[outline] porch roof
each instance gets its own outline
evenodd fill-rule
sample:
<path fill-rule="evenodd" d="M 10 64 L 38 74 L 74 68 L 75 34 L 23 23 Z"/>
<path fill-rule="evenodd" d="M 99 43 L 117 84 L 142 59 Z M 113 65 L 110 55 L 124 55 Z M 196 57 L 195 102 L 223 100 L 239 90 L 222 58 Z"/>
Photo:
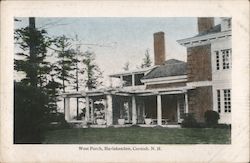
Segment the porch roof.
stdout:
<path fill-rule="evenodd" d="M 161 94 L 177 94 L 184 93 L 189 89 L 193 89 L 193 87 L 189 86 L 186 86 L 182 87 L 169 88 L 153 89 L 144 89 L 138 90 L 140 89 L 136 89 L 130 88 L 132 89 L 120 88 L 111 88 L 94 90 L 88 91 L 70 92 L 64 93 L 60 95 L 65 98 L 65 97 L 72 98 L 82 97 L 91 96 L 89 97 L 101 96 L 109 94 L 115 95 L 128 96 L 134 95 L 141 96 L 147 96 Z"/>

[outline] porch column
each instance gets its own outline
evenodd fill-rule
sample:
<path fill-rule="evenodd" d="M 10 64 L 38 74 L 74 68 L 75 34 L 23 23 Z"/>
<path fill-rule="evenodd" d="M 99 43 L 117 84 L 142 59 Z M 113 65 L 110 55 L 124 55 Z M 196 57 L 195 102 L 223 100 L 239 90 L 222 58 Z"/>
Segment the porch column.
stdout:
<path fill-rule="evenodd" d="M 65 119 L 68 123 L 69 122 L 71 118 L 70 115 L 70 98 L 65 98 Z"/>
<path fill-rule="evenodd" d="M 132 86 L 135 86 L 135 74 L 132 74 Z"/>
<path fill-rule="evenodd" d="M 137 115 L 136 112 L 136 103 L 135 96 L 132 96 L 132 124 L 136 124 Z"/>
<path fill-rule="evenodd" d="M 180 101 L 178 97 L 177 102 L 177 121 L 179 124 L 180 120 Z"/>
<path fill-rule="evenodd" d="M 107 126 L 113 125 L 113 110 L 112 106 L 113 108 L 112 103 L 112 95 L 111 94 L 107 94 L 106 98 L 107 100 L 107 110 L 106 108 L 107 114 L 106 112 L 107 118 Z"/>
<path fill-rule="evenodd" d="M 162 107 L 161 100 L 161 96 L 159 93 L 157 96 L 157 123 L 158 125 L 162 125 Z"/>
<path fill-rule="evenodd" d="M 87 95 L 85 99 L 86 101 L 86 107 L 85 120 L 87 123 L 89 120 L 89 98 Z"/>
<path fill-rule="evenodd" d="M 92 99 L 90 100 L 91 104 L 91 108 L 90 106 L 91 110 L 91 121 L 93 124 L 94 120 L 94 100 Z"/>
<path fill-rule="evenodd" d="M 185 113 L 188 113 L 188 95 L 186 91 L 185 96 Z"/>

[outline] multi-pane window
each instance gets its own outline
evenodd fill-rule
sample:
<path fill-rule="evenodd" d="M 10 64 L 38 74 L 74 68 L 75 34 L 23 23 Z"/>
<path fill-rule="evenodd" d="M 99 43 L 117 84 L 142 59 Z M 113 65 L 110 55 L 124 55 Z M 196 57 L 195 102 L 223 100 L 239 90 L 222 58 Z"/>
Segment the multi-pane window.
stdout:
<path fill-rule="evenodd" d="M 222 59 L 223 69 L 229 69 L 231 65 L 231 50 L 229 49 L 225 50 L 220 51 L 222 52 Z"/>
<path fill-rule="evenodd" d="M 216 69 L 219 70 L 220 68 L 220 62 L 219 51 L 214 52 L 216 53 Z"/>
<path fill-rule="evenodd" d="M 231 112 L 231 93 L 230 89 L 224 89 L 224 112 Z"/>
<path fill-rule="evenodd" d="M 220 90 L 217 90 L 217 105 L 218 113 L 222 112 L 221 111 L 221 101 Z"/>
<path fill-rule="evenodd" d="M 231 49 L 223 49 L 225 50 L 215 51 L 216 63 L 216 70 L 225 69 L 230 69 L 231 67 Z"/>
<path fill-rule="evenodd" d="M 217 93 L 217 105 L 218 113 L 222 113 L 222 112 L 226 113 L 230 113 L 231 111 L 231 91 L 230 89 L 226 89 L 220 90 L 218 88 Z"/>

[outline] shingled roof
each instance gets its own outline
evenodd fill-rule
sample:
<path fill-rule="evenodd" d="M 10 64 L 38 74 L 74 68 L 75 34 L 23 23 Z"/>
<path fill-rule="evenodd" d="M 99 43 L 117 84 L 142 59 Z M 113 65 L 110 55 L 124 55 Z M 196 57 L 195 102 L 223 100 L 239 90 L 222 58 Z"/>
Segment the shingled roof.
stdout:
<path fill-rule="evenodd" d="M 165 61 L 165 63 L 164 64 L 157 67 L 152 70 L 146 75 L 141 79 L 150 79 L 164 77 L 174 76 L 185 75 L 187 74 L 187 66 L 186 62 L 184 62 L 179 60 L 173 59 L 172 59 Z"/>

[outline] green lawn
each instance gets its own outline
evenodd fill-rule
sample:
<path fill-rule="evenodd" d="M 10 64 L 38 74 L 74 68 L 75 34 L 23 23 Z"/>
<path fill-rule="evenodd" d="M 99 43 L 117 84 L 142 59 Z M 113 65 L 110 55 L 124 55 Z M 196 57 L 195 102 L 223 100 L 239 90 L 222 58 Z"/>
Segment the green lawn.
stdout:
<path fill-rule="evenodd" d="M 45 139 L 43 143 L 48 144 L 231 144 L 231 134 L 230 129 L 210 128 L 152 128 L 130 127 L 127 128 L 89 128 L 57 130 L 51 131 L 47 133 Z"/>

